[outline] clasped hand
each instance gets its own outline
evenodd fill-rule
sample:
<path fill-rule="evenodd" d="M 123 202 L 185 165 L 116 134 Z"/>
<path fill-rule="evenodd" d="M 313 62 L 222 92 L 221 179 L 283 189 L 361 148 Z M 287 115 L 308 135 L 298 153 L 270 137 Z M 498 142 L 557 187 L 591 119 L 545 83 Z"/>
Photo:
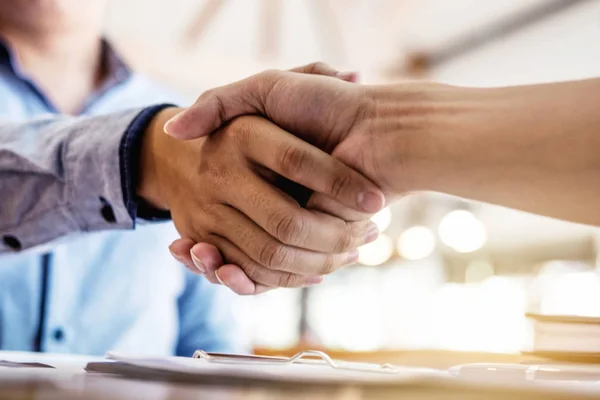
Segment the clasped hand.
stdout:
<path fill-rule="evenodd" d="M 328 153 L 339 137 L 345 136 L 349 126 L 341 124 L 343 118 L 352 124 L 361 105 L 356 102 L 354 109 L 346 108 L 343 116 L 326 112 L 333 102 L 344 99 L 323 98 L 320 104 L 312 99 L 293 99 L 276 107 L 289 107 L 286 116 L 290 122 L 274 121 L 295 134 L 289 133 L 267 119 L 256 116 L 229 118 L 216 110 L 219 122 L 205 117 L 201 102 L 217 94 L 209 91 L 192 107 L 179 115 L 168 129 L 188 134 L 193 140 L 183 141 L 164 134 L 160 126 L 178 110 L 168 109 L 159 114 L 143 142 L 142 170 L 147 171 L 138 192 L 156 206 L 170 210 L 176 227 L 183 238 L 171 246 L 171 251 L 177 259 L 196 272 L 202 273 L 213 283 L 222 282 L 239 294 L 257 294 L 275 287 L 297 287 L 320 283 L 323 276 L 357 260 L 357 247 L 376 239 L 379 231 L 368 218 L 384 205 L 384 195 L 373 182 Z M 354 85 L 329 77 L 319 76 L 319 83 L 332 81 L 344 88 Z M 307 199 L 312 192 L 320 194 L 311 198 L 306 208 L 302 198 Z M 313 65 L 312 70 L 326 69 L 323 65 Z M 240 97 L 229 97 L 228 101 L 241 101 Z M 301 77 L 300 72 L 287 72 Z M 194 252 L 189 251 L 198 242 Z M 270 73 L 276 79 L 277 72 Z"/>

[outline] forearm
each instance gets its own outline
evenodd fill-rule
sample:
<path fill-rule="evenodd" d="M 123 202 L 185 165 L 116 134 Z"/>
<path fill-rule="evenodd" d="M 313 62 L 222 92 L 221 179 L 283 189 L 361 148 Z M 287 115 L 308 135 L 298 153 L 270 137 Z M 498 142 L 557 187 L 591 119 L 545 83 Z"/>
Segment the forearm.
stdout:
<path fill-rule="evenodd" d="M 139 119 L 140 109 L 105 116 L 76 118 L 61 117 L 23 123 L 0 124 L 0 237 L 11 239 L 0 244 L 0 252 L 25 249 L 42 244 L 73 233 L 109 229 L 131 229 L 134 225 L 134 219 L 127 201 L 126 188 L 128 167 L 124 167 L 124 137 L 130 126 Z"/>
<path fill-rule="evenodd" d="M 412 154 L 409 164 L 418 178 L 415 189 L 431 190 L 501 205 L 535 213 L 577 222 L 600 225 L 600 213 L 597 208 L 600 203 L 600 79 L 541 85 L 491 89 L 471 89 L 444 87 L 432 88 L 423 104 L 414 114 L 423 119 L 425 128 L 420 137 L 413 137 L 409 143 Z M 405 141 L 398 150 L 408 145 Z"/>

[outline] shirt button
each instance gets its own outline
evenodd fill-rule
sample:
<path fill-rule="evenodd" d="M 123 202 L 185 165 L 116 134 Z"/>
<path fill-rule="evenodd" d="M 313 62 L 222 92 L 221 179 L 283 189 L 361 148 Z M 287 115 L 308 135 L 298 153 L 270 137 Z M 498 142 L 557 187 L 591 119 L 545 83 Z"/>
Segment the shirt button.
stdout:
<path fill-rule="evenodd" d="M 64 340 L 65 336 L 64 331 L 60 328 L 56 328 L 53 333 L 53 337 L 55 341 L 60 342 Z"/>
<path fill-rule="evenodd" d="M 7 246 L 16 251 L 17 251 L 21 250 L 22 246 L 21 242 L 15 236 L 9 235 L 4 235 L 3 238 L 3 243 Z"/>
<path fill-rule="evenodd" d="M 116 222 L 116 218 L 113 209 L 106 199 L 104 197 L 100 197 L 99 199 L 102 204 L 102 207 L 100 211 L 102 216 L 105 220 L 106 222 L 110 223 L 114 223 Z"/>

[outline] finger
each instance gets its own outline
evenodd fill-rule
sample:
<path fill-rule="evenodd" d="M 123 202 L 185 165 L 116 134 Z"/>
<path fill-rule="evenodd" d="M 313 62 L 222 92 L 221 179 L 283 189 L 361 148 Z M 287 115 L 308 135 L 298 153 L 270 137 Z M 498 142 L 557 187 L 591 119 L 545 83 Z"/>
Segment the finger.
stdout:
<path fill-rule="evenodd" d="M 292 72 L 309 74 L 336 77 L 341 72 L 329 65 L 323 62 L 315 62 L 290 69 L 289 71 Z"/>
<path fill-rule="evenodd" d="M 189 253 L 194 264 L 198 269 L 202 270 L 207 279 L 212 283 L 218 284 L 219 282 L 214 272 L 224 264 L 224 262 L 219 249 L 212 245 L 207 243 L 199 243 L 194 245 L 190 250 Z"/>
<path fill-rule="evenodd" d="M 224 199 L 231 205 L 252 220 L 272 237 L 285 244 L 309 250 L 328 253 L 344 253 L 355 249 L 365 243 L 372 230 L 377 228 L 375 224 L 368 220 L 348 223 L 343 220 L 315 211 L 307 210 L 301 207 L 291 198 L 256 175 L 248 175 L 237 182 L 235 195 L 231 194 Z"/>
<path fill-rule="evenodd" d="M 351 83 L 358 83 L 360 80 L 360 76 L 358 72 L 340 72 L 337 76 L 337 78 Z"/>
<path fill-rule="evenodd" d="M 375 213 L 385 206 L 385 199 L 383 193 L 369 180 L 334 157 L 290 134 L 268 121 L 254 117 L 253 123 L 247 123 L 245 131 L 240 135 L 241 149 L 244 154 L 255 162 L 272 170 L 290 180 L 315 191 L 328 195 L 346 206 L 368 213 Z"/>
<path fill-rule="evenodd" d="M 269 91 L 281 76 L 281 71 L 270 70 L 234 83 L 206 91 L 199 96 L 195 103 L 190 107 L 171 118 L 164 126 L 165 133 L 176 138 L 187 140 L 206 136 L 237 116 L 255 114 L 264 115 L 264 100 Z"/>
<path fill-rule="evenodd" d="M 355 263 L 358 259 L 358 251 L 355 249 L 351 251 L 339 254 L 317 252 L 286 245 L 275 239 L 246 216 L 230 206 L 223 205 L 210 210 L 216 223 L 209 227 L 210 231 L 228 240 L 259 265 L 268 269 L 288 272 L 303 275 L 318 275 L 329 274 L 346 265 Z"/>
<path fill-rule="evenodd" d="M 231 264 L 227 264 L 218 269 L 215 273 L 221 284 L 229 288 L 237 294 L 248 295 L 252 294 L 253 295 L 264 293 L 275 288 L 254 283 L 244 272 L 239 266 Z"/>
<path fill-rule="evenodd" d="M 256 284 L 270 287 L 302 287 L 311 285 L 322 282 L 322 277 L 307 276 L 269 269 L 259 265 L 250 258 L 241 250 L 227 239 L 216 235 L 211 235 L 206 238 L 206 242 L 214 245 L 225 255 L 227 263 L 237 265 L 241 268 L 249 279 Z M 255 294 L 256 287 L 252 290 L 248 285 L 241 288 L 230 288 L 239 294 Z"/>
<path fill-rule="evenodd" d="M 204 273 L 196 267 L 190 255 L 190 250 L 194 245 L 194 241 L 190 239 L 177 239 L 169 246 L 169 250 L 174 258 L 179 262 L 183 264 L 191 271 L 200 274 Z"/>
<path fill-rule="evenodd" d="M 206 136 L 237 116 L 257 114 L 266 115 L 264 104 L 268 94 L 277 82 L 282 78 L 284 71 L 268 70 L 237 82 L 217 88 L 206 91 L 200 96 L 192 106 L 171 118 L 164 126 L 164 131 L 169 135 L 179 139 L 188 140 Z M 351 72 L 339 72 L 323 63 L 315 63 L 291 70 L 295 72 L 299 72 L 308 74 L 330 76 L 349 82 L 358 82 L 358 74 Z"/>
<path fill-rule="evenodd" d="M 339 71 L 325 63 L 321 62 L 317 62 L 299 67 L 294 68 L 289 71 L 293 72 L 309 74 L 327 76 L 334 77 L 345 81 L 354 83 L 358 81 L 358 72 L 343 72 Z"/>
<path fill-rule="evenodd" d="M 342 219 L 346 221 L 359 221 L 371 218 L 373 214 L 357 211 L 344 205 L 331 197 L 324 194 L 315 192 L 311 196 L 306 205 L 306 208 L 316 210 Z"/>

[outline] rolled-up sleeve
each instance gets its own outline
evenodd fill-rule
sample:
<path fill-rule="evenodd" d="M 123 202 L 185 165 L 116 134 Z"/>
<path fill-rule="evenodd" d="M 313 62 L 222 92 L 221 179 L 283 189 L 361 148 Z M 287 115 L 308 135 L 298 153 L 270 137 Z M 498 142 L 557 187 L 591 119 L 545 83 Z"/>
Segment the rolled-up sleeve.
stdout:
<path fill-rule="evenodd" d="M 24 123 L 14 123 L 0 122 L 0 253 L 26 249 L 75 233 L 111 229 L 132 229 L 135 224 L 136 202 L 131 196 L 135 188 L 136 170 L 130 165 L 139 151 L 135 145 L 152 116 L 163 107 L 159 106 L 149 109 L 130 110 L 103 116 L 85 117 L 62 117 L 41 119 Z"/>

